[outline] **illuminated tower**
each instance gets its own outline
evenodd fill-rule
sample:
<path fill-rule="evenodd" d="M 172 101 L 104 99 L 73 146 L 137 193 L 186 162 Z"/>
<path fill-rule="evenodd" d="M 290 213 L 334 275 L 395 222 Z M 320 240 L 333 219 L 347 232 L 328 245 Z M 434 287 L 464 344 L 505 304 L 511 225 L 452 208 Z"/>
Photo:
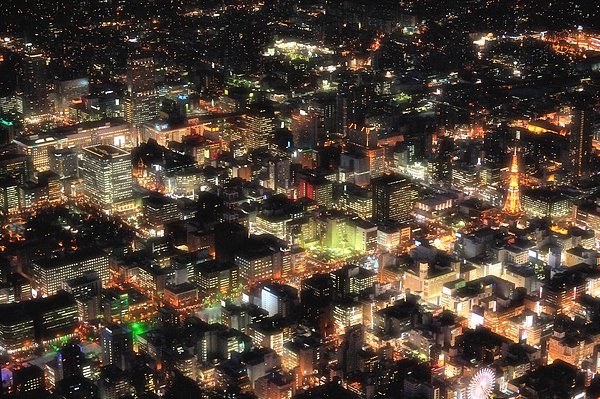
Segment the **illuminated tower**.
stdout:
<path fill-rule="evenodd" d="M 519 186 L 519 168 L 517 155 L 516 148 L 515 148 L 512 159 L 510 170 L 510 177 L 507 195 L 503 209 L 503 212 L 511 216 L 516 216 L 520 214 L 522 210 Z"/>

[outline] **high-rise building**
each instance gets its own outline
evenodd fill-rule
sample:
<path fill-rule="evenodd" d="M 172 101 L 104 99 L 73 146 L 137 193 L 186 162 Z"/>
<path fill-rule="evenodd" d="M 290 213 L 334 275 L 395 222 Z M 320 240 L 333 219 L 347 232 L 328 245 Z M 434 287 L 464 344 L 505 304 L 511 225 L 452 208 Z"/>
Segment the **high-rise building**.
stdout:
<path fill-rule="evenodd" d="M 292 114 L 291 130 L 293 138 L 293 143 L 296 148 L 316 148 L 319 137 L 319 133 L 322 129 L 321 128 L 320 118 L 313 111 L 299 110 Z"/>
<path fill-rule="evenodd" d="M 291 258 L 289 250 L 278 243 L 277 246 L 269 245 L 257 240 L 257 242 L 252 244 L 241 250 L 235 255 L 234 262 L 239 269 L 239 276 L 240 282 L 244 284 L 288 277 L 291 270 Z"/>
<path fill-rule="evenodd" d="M 330 276 L 332 280 L 334 289 L 339 295 L 358 294 L 366 290 L 373 288 L 377 277 L 376 273 L 370 270 L 354 265 L 349 265 L 330 273 Z"/>
<path fill-rule="evenodd" d="M 132 350 L 132 332 L 123 326 L 115 324 L 109 324 L 101 331 L 102 361 L 104 365 L 113 364 L 125 371 L 126 368 L 125 355 Z"/>
<path fill-rule="evenodd" d="M 567 217 L 571 215 L 573 202 L 565 195 L 559 191 L 542 188 L 535 188 L 533 189 L 527 189 L 523 190 L 522 205 L 524 212 L 528 217 L 537 218 L 547 218 L 554 220 Z"/>
<path fill-rule="evenodd" d="M 144 365 L 140 366 L 138 365 L 131 373 L 131 379 L 132 385 L 136 392 L 141 396 L 142 393 L 153 393 L 156 387 L 156 374 L 154 370 L 148 366 Z"/>
<path fill-rule="evenodd" d="M 240 279 L 245 283 L 272 279 L 276 274 L 273 263 L 273 252 L 266 248 L 262 248 L 259 250 L 241 252 L 235 256 L 235 263 L 239 270 Z"/>
<path fill-rule="evenodd" d="M 117 210 L 118 206 L 126 202 L 132 198 L 132 171 L 131 156 L 129 152 L 111 145 L 95 145 L 83 149 L 81 163 L 80 172 L 83 179 L 83 186 L 84 196 L 94 205 L 106 211 L 112 211 Z"/>
<path fill-rule="evenodd" d="M 64 338 L 70 338 L 74 337 L 75 329 L 79 326 L 76 304 L 72 296 L 61 291 L 57 294 L 48 298 L 44 298 L 40 300 L 26 301 L 25 307 L 29 306 L 28 313 L 33 315 L 36 332 L 36 337 L 40 342 L 56 343 L 60 342 Z"/>
<path fill-rule="evenodd" d="M 575 269 L 570 268 L 567 272 L 557 275 L 541 287 L 540 291 L 542 311 L 547 314 L 554 315 L 562 314 L 571 317 L 577 312 L 579 298 L 586 293 L 585 278 Z"/>
<path fill-rule="evenodd" d="M 378 145 L 378 129 L 367 126 L 360 126 L 353 122 L 348 128 L 348 144 L 347 149 L 350 154 L 345 156 L 351 159 L 356 158 L 368 162 L 368 173 L 371 178 L 381 177 L 385 170 L 385 164 L 384 149 Z M 364 182 L 355 175 L 355 184 L 364 185 Z M 355 174 L 360 170 L 354 170 Z M 360 173 L 365 171 L 361 168 Z M 366 183 L 368 184 L 368 179 Z"/>
<path fill-rule="evenodd" d="M 409 219 L 414 203 L 417 198 L 417 190 L 413 185 L 406 177 L 396 174 L 388 174 L 372 180 L 373 200 L 373 218 L 376 223 L 395 222 L 401 222 Z"/>
<path fill-rule="evenodd" d="M 40 172 L 49 170 L 50 166 L 49 155 L 49 151 L 54 148 L 60 147 L 55 138 L 50 136 L 44 137 L 37 135 L 22 136 L 15 138 L 14 142 L 17 146 L 17 150 L 22 154 L 27 156 L 31 159 L 31 163 L 34 171 Z"/>
<path fill-rule="evenodd" d="M 304 305 L 310 302 L 327 302 L 332 299 L 334 293 L 333 282 L 331 278 L 328 274 L 315 274 L 301 282 L 301 301 Z"/>
<path fill-rule="evenodd" d="M 591 171 L 592 149 L 592 141 L 593 137 L 592 132 L 591 117 L 591 113 L 588 109 L 582 108 L 576 108 L 573 112 L 573 118 L 570 131 L 568 138 L 569 145 L 567 165 L 567 170 L 571 178 L 576 179 L 589 176 Z"/>
<path fill-rule="evenodd" d="M 4 147 L 0 152 L 1 159 L 0 160 L 0 176 L 8 178 L 12 178 L 16 180 L 21 184 L 28 180 L 29 180 L 32 165 L 30 165 L 31 161 L 30 157 L 24 154 L 18 153 L 19 148 L 14 142 L 12 145 Z"/>
<path fill-rule="evenodd" d="M 326 208 L 331 208 L 333 204 L 333 183 L 329 180 L 322 176 L 317 176 L 310 174 L 303 174 L 298 179 L 299 183 L 298 196 L 300 198 L 308 198 L 316 201 L 319 206 Z"/>
<path fill-rule="evenodd" d="M 294 379 L 292 374 L 287 374 L 279 372 L 273 372 L 257 379 L 255 383 L 255 390 L 256 396 L 260 399 L 287 399 L 292 397 L 294 390 Z"/>
<path fill-rule="evenodd" d="M 228 294 L 233 290 L 237 288 L 239 284 L 239 271 L 236 264 L 216 261 L 212 261 L 200 262 L 195 266 L 195 270 L 193 274 L 193 279 L 203 295 L 206 296 L 212 295 L 217 293 Z"/>
<path fill-rule="evenodd" d="M 0 349 L 9 354 L 17 353 L 28 349 L 27 342 L 34 342 L 34 323 L 32 318 L 23 312 L 14 313 L 5 313 L 0 318 Z M 14 306 L 6 309 L 15 310 Z"/>
<path fill-rule="evenodd" d="M 155 79 L 155 63 L 152 57 L 144 58 L 129 58 L 127 62 L 127 92 L 124 105 L 124 112 L 126 121 L 134 126 L 138 126 L 142 123 L 148 121 L 157 117 L 160 105 L 158 92 L 156 88 Z"/>
<path fill-rule="evenodd" d="M 61 179 L 77 177 L 78 175 L 78 157 L 76 152 L 71 148 L 67 148 L 63 149 L 55 149 L 49 150 L 49 165 L 51 170 L 58 174 Z"/>
<path fill-rule="evenodd" d="M 26 118 L 41 116 L 50 112 L 48 64 L 49 60 L 43 53 L 32 46 L 28 45 L 24 54 L 21 84 L 24 99 L 23 104 L 23 111 Z"/>
<path fill-rule="evenodd" d="M 291 316 L 295 306 L 298 302 L 298 293 L 296 289 L 290 286 L 274 283 L 263 286 L 261 293 L 261 307 L 269 312 L 269 316 L 279 315 L 284 318 Z"/>
<path fill-rule="evenodd" d="M 348 137 L 350 145 L 358 147 L 362 149 L 373 149 L 378 147 L 378 129 L 368 126 L 360 126 L 355 123 L 351 123 L 348 128 Z"/>
<path fill-rule="evenodd" d="M 345 376 L 353 373 L 359 371 L 359 358 L 360 352 L 364 343 L 364 325 L 355 325 L 346 328 L 343 341 L 339 349 L 338 355 L 339 357 L 339 363 Z"/>
<path fill-rule="evenodd" d="M 291 176 L 290 175 L 290 159 L 286 157 L 275 157 L 268 161 L 269 175 L 269 188 L 273 188 L 279 193 L 285 193 L 288 189 L 290 185 Z"/>
<path fill-rule="evenodd" d="M 245 142 L 246 150 L 249 151 L 259 148 L 268 147 L 273 140 L 275 129 L 275 117 L 272 110 L 268 105 L 254 107 L 249 110 L 245 117 Z"/>
<path fill-rule="evenodd" d="M 6 215 L 18 212 L 20 208 L 19 185 L 17 180 L 9 178 L 0 178 L 0 213 Z"/>
<path fill-rule="evenodd" d="M 60 176 L 52 171 L 46 171 L 37 174 L 37 186 L 40 190 L 44 201 L 49 204 L 56 204 L 62 201 L 62 191 L 63 187 L 60 181 Z"/>
<path fill-rule="evenodd" d="M 64 379 L 57 383 L 56 390 L 60 398 L 71 399 L 94 399 L 98 398 L 98 389 L 94 382 L 84 377 L 78 376 L 74 376 Z"/>

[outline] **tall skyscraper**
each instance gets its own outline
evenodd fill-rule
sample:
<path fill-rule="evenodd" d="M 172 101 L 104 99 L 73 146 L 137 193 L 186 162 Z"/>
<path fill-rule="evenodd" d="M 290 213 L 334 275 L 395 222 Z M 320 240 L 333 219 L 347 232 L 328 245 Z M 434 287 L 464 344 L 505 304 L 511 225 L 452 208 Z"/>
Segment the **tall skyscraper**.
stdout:
<path fill-rule="evenodd" d="M 569 145 L 567 165 L 567 169 L 569 174 L 572 179 L 584 178 L 589 176 L 590 172 L 592 156 L 592 139 L 591 112 L 584 108 L 576 108 L 573 112 L 573 117 L 569 137 Z"/>
<path fill-rule="evenodd" d="M 268 165 L 269 171 L 269 186 L 279 192 L 285 192 L 290 186 L 291 175 L 290 174 L 290 159 L 286 157 L 275 157 L 269 161 Z"/>
<path fill-rule="evenodd" d="M 349 375 L 360 370 L 360 354 L 362 347 L 364 344 L 364 325 L 355 325 L 346 328 L 343 341 L 338 352 L 338 361 L 345 376 Z"/>
<path fill-rule="evenodd" d="M 4 215 L 9 215 L 7 214 L 18 212 L 20 208 L 19 187 L 19 182 L 15 179 L 8 178 L 3 176 L 0 180 L 0 213 Z"/>
<path fill-rule="evenodd" d="M 25 117 L 34 117 L 44 115 L 50 111 L 49 90 L 49 79 L 47 67 L 48 59 L 43 53 L 32 46 L 28 45 L 24 54 L 22 74 L 20 83 L 23 93 L 23 111 Z"/>
<path fill-rule="evenodd" d="M 49 161 L 50 169 L 59 175 L 61 179 L 77 177 L 78 175 L 78 161 L 77 152 L 71 148 L 66 148 L 64 149 L 49 149 Z"/>
<path fill-rule="evenodd" d="M 321 129 L 321 121 L 317 114 L 309 110 L 305 110 L 299 109 L 292 114 L 292 118 L 291 129 L 295 148 L 316 148 L 319 137 L 319 133 Z"/>
<path fill-rule="evenodd" d="M 347 149 L 350 154 L 354 154 L 368 159 L 369 169 L 369 176 L 372 178 L 380 177 L 384 173 L 385 167 L 384 149 L 378 145 L 378 129 L 368 126 L 362 126 L 352 122 L 348 128 L 348 142 Z"/>
<path fill-rule="evenodd" d="M 522 211 L 521 199 L 520 195 L 519 182 L 519 169 L 517 153 L 515 148 L 513 155 L 510 170 L 510 177 L 508 189 L 506 198 L 505 203 L 503 208 L 503 212 L 510 216 L 515 216 L 519 215 Z"/>
<path fill-rule="evenodd" d="M 407 220 L 409 217 L 418 194 L 416 189 L 410 181 L 406 177 L 396 174 L 387 174 L 372 180 L 373 200 L 373 216 L 376 223 L 395 222 L 401 222 Z"/>
<path fill-rule="evenodd" d="M 127 92 L 124 105 L 125 120 L 134 126 L 138 126 L 142 123 L 157 117 L 160 104 L 159 97 L 155 82 L 155 65 L 153 57 L 139 58 L 132 58 L 127 59 Z"/>
<path fill-rule="evenodd" d="M 245 118 L 245 140 L 246 150 L 249 151 L 259 148 L 268 147 L 273 140 L 275 129 L 275 118 L 272 109 L 267 105 L 259 105 L 249 110 Z"/>
<path fill-rule="evenodd" d="M 121 325 L 113 324 L 109 324 L 102 330 L 101 335 L 102 357 L 103 365 L 113 364 L 125 371 L 126 367 L 124 356 L 132 350 L 132 335 L 131 331 Z"/>
<path fill-rule="evenodd" d="M 80 173 L 83 180 L 83 184 L 84 196 L 94 205 L 104 210 L 111 211 L 119 204 L 131 199 L 132 195 L 132 166 L 130 153 L 117 147 L 109 145 L 95 145 L 83 149 L 81 162 Z"/>

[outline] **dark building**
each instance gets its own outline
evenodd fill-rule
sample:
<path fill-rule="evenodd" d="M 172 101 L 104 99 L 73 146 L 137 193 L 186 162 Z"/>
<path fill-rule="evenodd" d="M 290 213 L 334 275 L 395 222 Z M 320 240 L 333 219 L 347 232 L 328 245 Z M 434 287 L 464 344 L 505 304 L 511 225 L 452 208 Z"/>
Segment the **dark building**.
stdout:
<path fill-rule="evenodd" d="M 21 81 L 21 85 L 23 92 L 23 112 L 25 117 L 34 117 L 43 115 L 50 111 L 48 58 L 41 51 L 30 45 L 26 50 L 24 55 Z"/>
<path fill-rule="evenodd" d="M 344 336 L 343 341 L 338 352 L 339 360 L 339 364 L 345 377 L 360 370 L 360 352 L 365 342 L 364 329 L 364 325 L 354 325 L 356 326 L 347 327 Z"/>
<path fill-rule="evenodd" d="M 586 397 L 585 393 L 585 379 L 582 372 L 574 366 L 557 359 L 554 363 L 541 367 L 521 377 L 515 379 L 509 382 L 509 388 L 520 392 L 524 397 L 531 398 L 535 397 L 538 398 L 548 397 L 559 398 L 571 398 Z"/>
<path fill-rule="evenodd" d="M 44 388 L 44 372 L 39 366 L 27 366 L 13 371 L 13 390 L 17 395 L 19 397 L 29 397 L 33 398 L 36 394 L 43 392 Z"/>
<path fill-rule="evenodd" d="M 576 179 L 590 176 L 591 169 L 592 147 L 592 138 L 591 111 L 584 108 L 576 108 L 573 112 L 573 119 L 569 136 L 569 147 L 567 165 L 567 170 L 572 179 Z"/>
<path fill-rule="evenodd" d="M 126 373 L 116 366 L 114 365 L 103 366 L 100 372 L 100 378 L 97 384 L 100 398 L 103 399 L 122 398 L 131 393 L 132 386 Z"/>
<path fill-rule="evenodd" d="M 54 149 L 49 151 L 49 159 L 50 169 L 56 173 L 61 179 L 70 178 L 78 177 L 78 160 L 77 153 L 71 148 L 67 148 L 65 149 Z"/>
<path fill-rule="evenodd" d="M 318 301 L 328 301 L 332 299 L 334 293 L 333 288 L 333 282 L 330 276 L 326 274 L 315 274 L 308 278 L 302 281 L 301 292 L 301 301 L 302 303 Z"/>
<path fill-rule="evenodd" d="M 97 399 L 99 398 L 97 386 L 89 379 L 79 376 L 72 376 L 57 383 L 56 390 L 60 397 L 66 399 Z"/>
<path fill-rule="evenodd" d="M 48 342 L 57 341 L 61 338 L 72 335 L 79 324 L 76 303 L 73 296 L 63 291 L 59 291 L 56 295 L 50 297 L 3 305 L 0 305 L 0 347 L 11 353 L 26 350 L 34 342 Z"/>
<path fill-rule="evenodd" d="M 57 356 L 59 371 L 63 378 L 67 378 L 73 376 L 81 376 L 83 365 L 85 358 L 80 346 L 76 344 L 68 344 L 59 350 Z"/>
<path fill-rule="evenodd" d="M 409 219 L 415 201 L 417 197 L 417 190 L 410 181 L 406 177 L 396 174 L 388 174 L 372 180 L 373 200 L 373 218 L 376 223 L 395 222 L 401 222 Z"/>

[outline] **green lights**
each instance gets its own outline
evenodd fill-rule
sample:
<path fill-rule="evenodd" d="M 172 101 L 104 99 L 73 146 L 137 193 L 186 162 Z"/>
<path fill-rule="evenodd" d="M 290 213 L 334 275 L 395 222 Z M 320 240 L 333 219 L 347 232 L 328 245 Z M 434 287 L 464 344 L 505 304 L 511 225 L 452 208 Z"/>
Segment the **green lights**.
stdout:
<path fill-rule="evenodd" d="M 393 100 L 395 103 L 399 103 L 406 102 L 411 100 L 411 96 L 408 94 L 402 92 L 393 96 Z"/>
<path fill-rule="evenodd" d="M 132 336 L 134 340 L 140 335 L 148 331 L 149 330 L 149 326 L 145 323 L 141 322 L 134 322 L 129 325 L 129 327 L 132 332 Z"/>
<path fill-rule="evenodd" d="M 244 88 L 251 89 L 256 87 L 256 83 L 248 79 L 241 77 L 231 77 L 227 79 L 227 84 L 232 87 Z"/>

